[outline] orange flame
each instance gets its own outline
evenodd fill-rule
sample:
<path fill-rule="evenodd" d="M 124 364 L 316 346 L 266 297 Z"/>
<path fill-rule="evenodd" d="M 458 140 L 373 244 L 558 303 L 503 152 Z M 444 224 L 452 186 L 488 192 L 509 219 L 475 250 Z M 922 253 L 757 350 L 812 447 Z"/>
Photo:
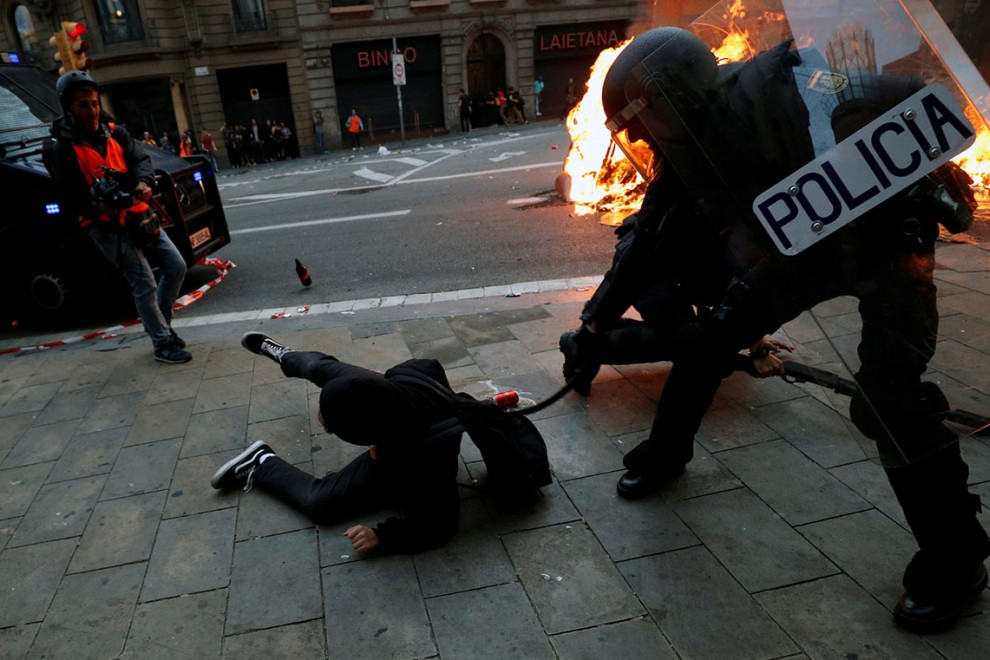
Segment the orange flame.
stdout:
<path fill-rule="evenodd" d="M 571 140 L 571 146 L 564 163 L 564 169 L 570 176 L 570 200 L 575 203 L 574 212 L 577 216 L 603 212 L 610 218 L 635 212 L 645 191 L 645 186 L 635 169 L 615 146 L 608 131 L 604 126 L 606 119 L 601 102 L 602 88 L 605 76 L 615 59 L 630 40 L 615 47 L 602 51 L 591 70 L 586 93 L 568 115 L 566 124 Z"/>
<path fill-rule="evenodd" d="M 973 179 L 978 198 L 982 205 L 990 200 L 990 130 L 980 121 L 977 130 L 977 139 L 971 147 L 952 160 L 969 174 Z"/>

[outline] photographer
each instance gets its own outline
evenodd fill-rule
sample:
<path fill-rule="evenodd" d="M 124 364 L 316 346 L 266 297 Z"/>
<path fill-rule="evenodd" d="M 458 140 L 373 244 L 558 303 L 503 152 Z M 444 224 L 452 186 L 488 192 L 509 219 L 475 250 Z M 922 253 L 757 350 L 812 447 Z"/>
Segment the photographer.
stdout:
<path fill-rule="evenodd" d="M 184 350 L 185 344 L 170 327 L 173 307 L 186 273 L 186 262 L 163 230 L 152 236 L 146 246 L 137 245 L 125 229 L 128 221 L 155 219 L 146 202 L 152 198 L 155 181 L 153 169 L 147 155 L 141 152 L 128 132 L 101 111 L 99 86 L 86 72 L 72 71 L 60 77 L 55 86 L 65 115 L 54 121 L 51 131 L 54 141 L 46 163 L 65 200 L 67 211 L 79 218 L 80 224 L 106 259 L 120 268 L 132 291 L 137 311 L 154 346 L 154 356 L 157 361 L 173 364 L 188 362 L 192 356 Z M 159 268 L 162 277 L 157 284 L 149 261 Z"/>

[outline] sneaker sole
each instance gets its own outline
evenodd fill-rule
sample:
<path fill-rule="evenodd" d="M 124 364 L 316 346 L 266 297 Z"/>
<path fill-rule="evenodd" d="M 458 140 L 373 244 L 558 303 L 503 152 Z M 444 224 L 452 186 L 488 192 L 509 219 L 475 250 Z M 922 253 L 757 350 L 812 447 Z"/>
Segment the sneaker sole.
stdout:
<path fill-rule="evenodd" d="M 216 489 L 221 489 L 220 482 L 222 478 L 227 472 L 235 467 L 239 463 L 243 461 L 254 452 L 258 450 L 263 446 L 267 444 L 263 441 L 259 440 L 253 443 L 246 449 L 235 457 L 230 460 L 218 469 L 211 479 L 211 486 Z"/>
<path fill-rule="evenodd" d="M 153 357 L 156 361 L 168 364 L 183 364 L 188 362 L 192 360 L 192 357 L 190 356 L 186 358 L 178 359 L 171 359 L 156 355 Z"/>
<path fill-rule="evenodd" d="M 241 343 L 242 347 L 256 355 L 261 355 L 260 346 L 264 340 L 270 338 L 269 336 L 259 332 L 253 331 L 249 331 L 244 334 L 241 339 Z M 248 339 L 255 337 L 261 337 L 258 341 L 258 347 L 257 349 L 250 347 Z"/>

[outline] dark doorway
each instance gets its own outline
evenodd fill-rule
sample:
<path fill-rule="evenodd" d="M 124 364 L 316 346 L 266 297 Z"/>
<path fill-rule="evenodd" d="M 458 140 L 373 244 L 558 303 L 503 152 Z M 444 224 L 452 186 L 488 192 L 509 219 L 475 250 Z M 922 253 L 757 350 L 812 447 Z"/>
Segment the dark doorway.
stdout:
<path fill-rule="evenodd" d="M 498 117 L 497 110 L 485 103 L 486 97 L 500 88 L 505 90 L 506 84 L 505 61 L 505 51 L 501 41 L 494 34 L 482 33 L 472 41 L 467 54 L 467 69 L 468 85 L 473 107 L 472 124 L 479 127 L 495 124 Z"/>
<path fill-rule="evenodd" d="M 251 118 L 257 119 L 259 125 L 264 125 L 265 120 L 272 119 L 275 123 L 284 121 L 295 135 L 295 128 L 286 66 L 284 63 L 219 70 L 216 73 L 224 116 L 224 123 L 231 125 L 242 124 L 249 127 Z"/>
<path fill-rule="evenodd" d="M 115 119 L 127 127 L 128 131 L 138 140 L 146 130 L 158 140 L 165 131 L 176 132 L 176 122 L 168 79 L 164 78 L 151 79 L 105 85 L 104 88 L 109 96 Z"/>

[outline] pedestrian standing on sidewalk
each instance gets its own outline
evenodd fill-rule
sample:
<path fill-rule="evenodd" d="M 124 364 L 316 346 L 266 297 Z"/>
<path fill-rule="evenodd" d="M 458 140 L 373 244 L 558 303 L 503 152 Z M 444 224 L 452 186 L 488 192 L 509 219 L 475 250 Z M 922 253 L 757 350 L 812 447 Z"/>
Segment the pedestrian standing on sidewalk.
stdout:
<path fill-rule="evenodd" d="M 200 143 L 215 172 L 219 172 L 218 162 L 216 156 L 216 148 L 211 133 L 204 128 L 201 133 L 200 139 Z"/>
<path fill-rule="evenodd" d="M 318 418 L 324 428 L 344 441 L 369 448 L 341 469 L 318 479 L 281 459 L 269 445 L 259 440 L 219 469 L 210 481 L 215 489 L 259 487 L 320 524 L 330 524 L 384 507 L 404 509 L 408 517 L 390 517 L 373 527 L 358 524 L 343 532 L 357 552 L 420 552 L 444 545 L 458 529 L 459 497 L 456 479 L 461 432 L 444 432 L 447 419 L 456 424 L 451 399 L 425 385 L 393 381 L 402 370 L 423 375 L 450 390 L 443 368 L 436 360 L 416 359 L 405 361 L 383 374 L 343 362 L 321 352 L 295 351 L 258 332 L 248 332 L 241 341 L 244 348 L 277 362 L 286 376 L 307 379 L 321 388 Z"/>
<path fill-rule="evenodd" d="M 313 122 L 316 140 L 315 150 L 317 155 L 322 155 L 325 151 L 325 132 L 324 119 L 321 111 L 317 110 L 314 114 Z"/>
<path fill-rule="evenodd" d="M 361 148 L 360 139 L 360 135 L 364 128 L 363 122 L 356 112 L 356 109 L 352 109 L 350 114 L 346 122 L 346 128 L 351 137 L 351 143 L 352 151 Z"/>
<path fill-rule="evenodd" d="M 144 247 L 136 246 L 125 229 L 125 221 L 138 215 L 146 217 L 154 212 L 146 203 L 152 199 L 156 179 L 150 158 L 136 144 L 124 127 L 114 123 L 102 111 L 99 86 L 88 74 L 81 71 L 71 71 L 58 78 L 56 89 L 64 114 L 52 123 L 53 144 L 45 159 L 53 178 L 65 201 L 69 217 L 77 217 L 80 225 L 106 260 L 118 267 L 130 287 L 138 314 L 154 346 L 154 357 L 157 361 L 174 364 L 187 362 L 193 358 L 185 349 L 185 343 L 171 328 L 173 308 L 186 274 L 186 262 L 163 229 L 153 243 Z M 121 197 L 106 193 L 113 183 L 117 184 L 127 206 L 120 208 Z M 160 277 L 157 282 L 151 266 L 159 268 Z M 109 175 L 107 170 L 114 170 L 120 174 Z"/>
<path fill-rule="evenodd" d="M 542 94 L 545 84 L 542 76 L 538 76 L 534 82 L 534 98 L 535 116 L 538 117 L 542 116 Z"/>
<path fill-rule="evenodd" d="M 462 132 L 466 133 L 471 131 L 471 100 L 464 89 L 462 87 L 459 91 L 458 104 L 458 109 L 461 127 Z"/>

